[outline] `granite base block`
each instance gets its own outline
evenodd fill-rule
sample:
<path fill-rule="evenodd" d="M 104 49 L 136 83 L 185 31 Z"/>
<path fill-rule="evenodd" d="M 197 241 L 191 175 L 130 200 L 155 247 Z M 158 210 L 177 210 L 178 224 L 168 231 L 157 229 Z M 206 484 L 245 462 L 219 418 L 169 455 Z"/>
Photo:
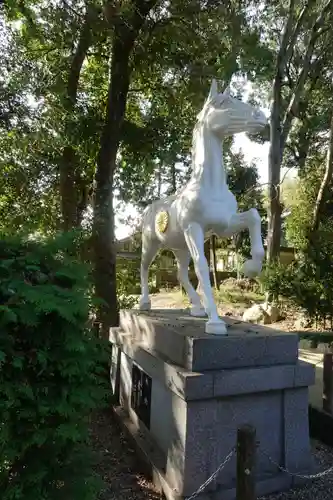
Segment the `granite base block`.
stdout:
<path fill-rule="evenodd" d="M 184 496 L 176 493 L 171 487 L 166 479 L 165 470 L 165 462 L 164 457 L 159 448 L 148 433 L 146 429 L 143 430 L 136 426 L 125 411 L 120 407 L 114 407 L 115 415 L 123 430 L 131 440 L 132 443 L 142 461 L 142 472 L 146 474 L 153 482 L 157 491 L 164 494 L 165 500 L 184 500 Z M 273 492 L 279 492 L 287 490 L 293 487 L 304 485 L 305 479 L 298 480 L 278 471 L 273 477 L 267 478 L 259 478 L 256 483 L 256 493 L 258 497 L 269 494 Z M 236 496 L 236 488 L 235 485 L 228 489 L 218 488 L 214 491 L 204 492 L 200 494 L 195 498 L 198 500 L 235 500 Z M 308 470 L 304 471 L 305 475 Z"/>
<path fill-rule="evenodd" d="M 118 416 L 140 444 L 140 448 L 146 448 L 145 457 L 151 462 L 154 474 L 168 499 L 173 500 L 186 498 L 199 488 L 215 471 L 236 443 L 237 429 L 245 423 L 255 426 L 260 446 L 273 461 L 295 473 L 303 474 L 312 472 L 313 468 L 308 427 L 308 386 L 314 382 L 314 370 L 312 366 L 298 360 L 294 335 L 283 334 L 286 339 L 286 347 L 282 346 L 281 333 L 277 334 L 279 348 L 275 357 L 267 351 L 270 361 L 268 366 L 263 349 L 254 357 L 254 347 L 249 350 L 252 361 L 246 362 L 244 345 L 268 345 L 269 341 L 261 335 L 249 334 L 245 324 L 243 336 L 239 333 L 243 326 L 238 322 L 238 332 L 229 344 L 222 338 L 215 338 L 219 346 L 214 367 L 195 371 L 175 361 L 177 357 L 168 342 L 169 355 L 154 344 L 151 336 L 149 342 L 142 343 L 139 337 L 145 335 L 134 330 L 131 335 L 114 330 L 109 334 L 113 347 L 111 377 L 113 389 L 119 396 Z M 292 486 L 293 482 L 291 477 L 283 473 L 262 453 L 258 452 L 256 468 L 257 492 L 262 495 L 284 490 Z M 236 456 L 234 455 L 215 480 L 208 485 L 200 500 L 234 500 L 236 480 Z M 150 392 L 142 397 L 142 404 L 149 408 L 149 420 L 144 423 L 137 406 L 138 394 L 133 398 L 133 368 L 137 365 L 151 380 Z M 178 328 L 174 317 L 170 318 L 165 311 L 163 324 L 164 334 L 168 336 L 168 317 L 173 331 Z M 187 318 L 185 339 L 181 345 L 193 345 L 190 334 L 191 320 Z M 234 367 L 227 367 L 239 352 L 243 353 L 241 361 L 236 362 Z M 199 338 L 205 353 L 210 351 L 203 346 L 211 339 L 204 336 Z M 197 328 L 196 319 L 192 325 L 192 331 Z M 248 343 L 248 335 L 253 339 Z"/>
<path fill-rule="evenodd" d="M 255 325 L 227 317 L 223 318 L 227 326 L 227 335 L 218 336 L 205 333 L 205 318 L 192 318 L 185 310 L 170 309 L 145 312 L 134 310 L 121 311 L 120 318 L 120 328 L 110 328 L 110 341 L 117 344 L 126 345 L 132 349 L 140 346 L 147 350 L 157 352 L 164 358 L 184 368 L 194 372 L 199 372 L 209 370 L 276 365 L 281 364 L 293 364 L 297 361 L 298 353 L 298 339 L 297 335 L 286 334 L 261 325 Z"/>

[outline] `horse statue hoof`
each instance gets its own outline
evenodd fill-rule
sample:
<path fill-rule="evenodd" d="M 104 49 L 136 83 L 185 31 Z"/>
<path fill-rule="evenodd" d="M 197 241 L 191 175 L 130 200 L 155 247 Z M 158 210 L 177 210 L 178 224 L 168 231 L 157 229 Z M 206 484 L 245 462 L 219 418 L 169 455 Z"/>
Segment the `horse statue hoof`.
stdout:
<path fill-rule="evenodd" d="M 190 309 L 190 315 L 194 317 L 206 317 L 206 312 L 204 308 L 200 306 L 192 306 Z"/>
<path fill-rule="evenodd" d="M 139 310 L 142 311 L 150 311 L 151 309 L 151 302 L 149 299 L 148 301 L 143 298 L 141 298 L 139 302 Z"/>
<path fill-rule="evenodd" d="M 218 320 L 220 321 L 208 321 L 205 326 L 205 333 L 209 334 L 220 335 L 225 335 L 227 334 L 227 330 L 225 322 L 222 320 Z"/>
<path fill-rule="evenodd" d="M 246 277 L 251 278 L 253 278 L 257 276 L 261 272 L 262 268 L 262 261 L 260 260 L 250 259 L 246 261 L 245 262 L 243 266 L 242 271 Z"/>

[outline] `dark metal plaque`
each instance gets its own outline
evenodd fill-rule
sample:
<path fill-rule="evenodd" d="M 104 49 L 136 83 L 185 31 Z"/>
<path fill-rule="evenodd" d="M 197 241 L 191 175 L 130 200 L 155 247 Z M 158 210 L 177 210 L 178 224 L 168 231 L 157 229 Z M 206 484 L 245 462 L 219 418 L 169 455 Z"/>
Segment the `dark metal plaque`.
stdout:
<path fill-rule="evenodd" d="M 145 373 L 139 366 L 133 363 L 132 374 L 132 382 L 131 405 L 138 417 L 144 424 L 149 430 L 150 427 L 151 399 L 152 380 L 150 376 Z"/>

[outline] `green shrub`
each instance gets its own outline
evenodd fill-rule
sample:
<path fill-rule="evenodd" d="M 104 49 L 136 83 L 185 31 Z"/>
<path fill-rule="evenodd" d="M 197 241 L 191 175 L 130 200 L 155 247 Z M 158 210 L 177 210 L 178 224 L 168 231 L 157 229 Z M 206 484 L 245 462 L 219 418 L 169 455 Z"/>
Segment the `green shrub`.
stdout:
<path fill-rule="evenodd" d="M 333 270 L 332 245 L 319 236 L 316 243 L 299 254 L 297 260 L 288 266 L 276 264 L 266 268 L 262 278 L 265 289 L 274 297 L 283 297 L 296 306 L 302 309 L 312 321 L 319 322 L 326 328 L 326 322 L 330 322 L 330 328 L 332 328 L 333 318 Z"/>
<path fill-rule="evenodd" d="M 33 242 L 18 238 L 2 237 L 0 241 L 0 398 L 0 500 L 93 500 L 101 485 L 92 468 L 92 457 L 89 453 L 88 438 L 88 424 L 91 411 L 106 404 L 108 389 L 106 369 L 109 354 L 106 344 L 94 336 L 88 328 L 90 300 L 88 294 L 87 269 L 67 255 L 68 243 L 62 237 L 49 242 Z"/>
<path fill-rule="evenodd" d="M 117 261 L 117 288 L 118 300 L 120 309 L 130 309 L 134 307 L 138 301 L 138 298 L 133 295 L 140 294 L 140 266 L 139 262 L 135 260 L 123 259 L 119 258 Z"/>

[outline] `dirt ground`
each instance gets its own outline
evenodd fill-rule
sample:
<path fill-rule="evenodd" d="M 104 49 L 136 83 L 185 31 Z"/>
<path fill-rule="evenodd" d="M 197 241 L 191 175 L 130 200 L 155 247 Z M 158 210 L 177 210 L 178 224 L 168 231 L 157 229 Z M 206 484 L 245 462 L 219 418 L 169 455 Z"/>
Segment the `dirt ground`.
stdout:
<path fill-rule="evenodd" d="M 141 467 L 136 454 L 130 443 L 119 429 L 110 410 L 97 413 L 92 418 L 91 429 L 91 438 L 94 452 L 97 454 L 98 465 L 96 467 L 96 471 L 102 479 L 104 483 L 104 487 L 98 498 L 100 500 L 159 500 L 162 498 L 156 491 L 151 483 L 139 471 Z"/>
<path fill-rule="evenodd" d="M 234 295 L 232 303 L 229 301 L 230 295 L 227 289 L 227 293 L 219 297 L 218 306 L 219 313 L 223 316 L 227 315 L 241 319 L 242 315 L 246 309 L 256 302 L 261 302 L 262 298 L 257 294 L 252 296 L 252 300 L 248 301 L 249 294 L 245 292 Z M 152 308 L 162 309 L 167 308 L 179 309 L 188 307 L 189 304 L 187 298 L 178 290 L 172 290 L 168 291 L 162 291 L 159 293 L 151 295 Z M 297 312 L 288 310 L 283 312 L 284 319 L 266 326 L 275 329 L 286 331 L 300 331 L 299 325 L 296 329 L 295 323 L 297 319 Z M 306 330 L 303 326 L 301 330 Z"/>

